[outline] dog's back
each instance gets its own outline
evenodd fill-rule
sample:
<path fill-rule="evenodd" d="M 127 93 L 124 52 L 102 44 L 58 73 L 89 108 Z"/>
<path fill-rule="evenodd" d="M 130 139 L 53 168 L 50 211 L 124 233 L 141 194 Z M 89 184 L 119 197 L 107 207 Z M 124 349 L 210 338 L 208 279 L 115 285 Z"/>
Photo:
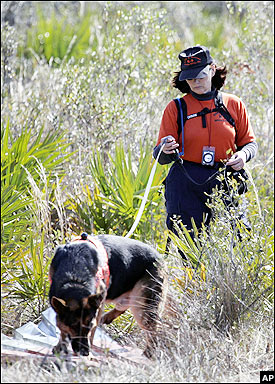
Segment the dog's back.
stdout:
<path fill-rule="evenodd" d="M 123 293 L 133 288 L 135 284 L 147 271 L 153 273 L 157 270 L 160 259 L 159 253 L 150 246 L 140 241 L 113 235 L 99 235 L 98 237 L 104 246 L 107 252 L 110 274 L 110 284 L 107 293 L 107 299 L 111 300 L 119 296 Z M 94 277 L 97 271 L 100 260 L 100 255 L 95 247 L 87 242 L 72 242 L 57 248 L 50 268 L 50 275 L 52 282 L 49 293 L 50 297 L 64 293 L 69 285 L 73 283 L 82 285 L 91 294 L 96 293 L 95 281 Z"/>
<path fill-rule="evenodd" d="M 110 300 L 114 299 L 127 291 L 131 290 L 138 280 L 139 280 L 145 275 L 146 271 L 154 275 L 159 267 L 160 256 L 158 252 L 150 246 L 137 240 L 111 235 L 99 235 L 98 237 L 103 244 L 108 253 L 111 283 L 107 293 L 107 299 Z"/>

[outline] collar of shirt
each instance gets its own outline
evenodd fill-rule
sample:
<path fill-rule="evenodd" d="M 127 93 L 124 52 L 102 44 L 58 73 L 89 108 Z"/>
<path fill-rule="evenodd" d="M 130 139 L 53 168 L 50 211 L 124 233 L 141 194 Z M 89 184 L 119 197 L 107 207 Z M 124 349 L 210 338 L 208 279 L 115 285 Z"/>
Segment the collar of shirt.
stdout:
<path fill-rule="evenodd" d="M 204 94 L 198 94 L 192 91 L 190 91 L 191 95 L 198 100 L 202 100 L 201 101 L 205 100 L 209 100 L 214 99 L 216 91 L 216 88 L 213 88 L 211 91 Z"/>

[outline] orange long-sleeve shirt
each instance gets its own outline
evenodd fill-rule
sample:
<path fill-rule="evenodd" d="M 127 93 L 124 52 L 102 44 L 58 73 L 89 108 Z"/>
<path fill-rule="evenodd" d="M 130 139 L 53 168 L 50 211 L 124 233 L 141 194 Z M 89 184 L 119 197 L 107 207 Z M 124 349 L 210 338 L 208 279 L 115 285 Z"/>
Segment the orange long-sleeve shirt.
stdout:
<path fill-rule="evenodd" d="M 255 136 L 247 114 L 246 108 L 241 99 L 234 95 L 222 92 L 223 103 L 226 107 L 235 121 L 236 129 L 228 123 L 228 121 L 218 112 L 213 112 L 206 115 L 206 128 L 203 128 L 201 115 L 186 121 L 184 125 L 184 154 L 183 159 L 201 164 L 202 152 L 203 146 L 211 146 L 215 147 L 215 161 L 218 162 L 231 158 L 232 153 L 228 153 L 230 148 L 234 154 L 236 148 L 255 141 Z M 175 102 L 171 101 L 164 110 L 157 143 L 158 146 L 162 137 L 172 135 L 180 145 L 179 151 L 182 152 L 182 133 L 178 138 L 178 126 L 177 121 L 178 111 Z M 204 108 L 215 109 L 214 99 L 208 100 L 198 100 L 189 93 L 183 97 L 187 105 L 187 115 L 191 115 L 200 111 Z"/>

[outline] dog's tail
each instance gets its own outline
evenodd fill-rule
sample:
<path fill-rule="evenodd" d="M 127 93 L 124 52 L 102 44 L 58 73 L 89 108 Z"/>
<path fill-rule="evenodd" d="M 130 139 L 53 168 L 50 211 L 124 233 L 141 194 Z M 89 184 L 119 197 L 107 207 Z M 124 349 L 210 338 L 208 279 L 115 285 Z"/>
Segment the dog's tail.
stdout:
<path fill-rule="evenodd" d="M 149 279 L 150 282 L 145 289 L 145 294 L 146 302 L 145 304 L 149 310 L 150 315 L 152 321 L 161 321 L 162 315 L 165 309 L 165 303 L 167 298 L 168 292 L 168 280 L 167 276 L 168 276 L 167 272 L 163 266 L 157 266 L 152 269 L 147 271 L 145 279 Z"/>
<path fill-rule="evenodd" d="M 162 287 L 161 296 L 159 304 L 159 308 L 158 310 L 160 318 L 162 318 L 165 310 L 168 296 L 168 271 L 163 266 L 162 270 L 161 275 L 162 273 Z"/>

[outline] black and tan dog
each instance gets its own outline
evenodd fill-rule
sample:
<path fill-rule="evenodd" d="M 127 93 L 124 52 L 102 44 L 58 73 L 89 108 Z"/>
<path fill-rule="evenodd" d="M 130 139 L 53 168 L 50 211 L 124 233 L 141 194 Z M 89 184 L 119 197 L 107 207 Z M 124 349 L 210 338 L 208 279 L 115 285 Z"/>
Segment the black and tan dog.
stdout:
<path fill-rule="evenodd" d="M 154 350 L 157 327 L 164 298 L 163 281 L 160 265 L 160 254 L 151 247 L 139 241 L 118 236 L 110 235 L 89 236 L 84 233 L 80 237 L 65 245 L 59 246 L 56 251 L 50 267 L 50 275 L 51 285 L 49 293 L 50 304 L 57 313 L 57 325 L 62 333 L 58 345 L 54 348 L 54 352 L 67 352 L 68 338 L 70 339 L 73 351 L 82 355 L 89 355 L 89 342 L 91 346 L 97 325 L 110 323 L 116 318 L 130 308 L 139 326 L 146 331 L 147 345 L 144 352 L 145 356 L 150 357 Z M 103 313 L 104 303 L 115 303 L 115 308 L 108 312 Z"/>

